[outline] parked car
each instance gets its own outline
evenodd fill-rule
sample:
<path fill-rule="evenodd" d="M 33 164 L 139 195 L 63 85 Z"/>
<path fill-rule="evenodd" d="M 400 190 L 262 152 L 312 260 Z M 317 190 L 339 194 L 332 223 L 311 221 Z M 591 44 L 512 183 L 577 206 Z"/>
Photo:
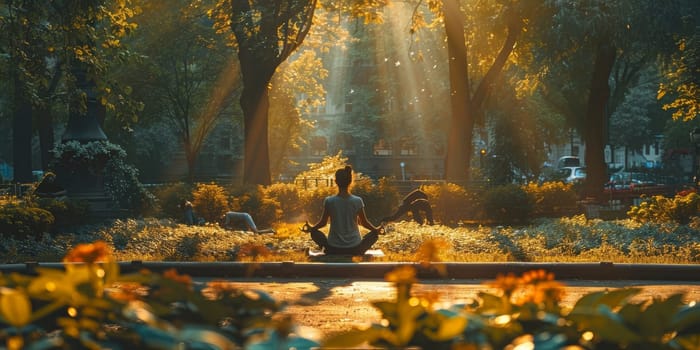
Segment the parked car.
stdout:
<path fill-rule="evenodd" d="M 586 167 L 581 167 L 574 166 L 570 167 L 563 167 L 558 170 L 560 178 L 566 183 L 579 183 L 585 180 L 586 176 Z"/>
<path fill-rule="evenodd" d="M 567 167 L 581 167 L 581 162 L 579 157 L 573 156 L 563 156 L 558 159 L 557 164 L 557 168 L 560 169 Z"/>
<path fill-rule="evenodd" d="M 642 187 L 655 186 L 656 182 L 649 174 L 638 172 L 618 172 L 611 175 L 608 182 L 607 187 L 612 188 L 617 190 L 622 189 L 632 189 L 636 187 Z"/>

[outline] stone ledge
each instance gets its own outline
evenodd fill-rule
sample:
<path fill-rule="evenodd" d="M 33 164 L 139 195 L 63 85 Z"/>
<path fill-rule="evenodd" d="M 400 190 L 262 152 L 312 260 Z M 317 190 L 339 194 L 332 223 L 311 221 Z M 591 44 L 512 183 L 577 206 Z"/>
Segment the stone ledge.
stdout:
<path fill-rule="evenodd" d="M 693 281 L 700 282 L 700 265 L 680 264 L 615 264 L 610 262 L 586 263 L 444 263 L 447 272 L 446 276 L 442 276 L 433 269 L 427 268 L 418 263 L 398 263 L 376 262 L 344 263 L 271 262 L 257 263 L 235 262 L 155 262 L 133 261 L 119 263 L 122 272 L 130 273 L 145 269 L 156 272 L 160 272 L 170 269 L 176 269 L 179 273 L 199 277 L 227 278 L 327 278 L 372 279 L 383 279 L 385 274 L 400 266 L 414 266 L 418 272 L 417 277 L 422 280 L 459 279 L 495 279 L 498 275 L 511 273 L 518 275 L 530 270 L 541 269 L 554 273 L 556 279 L 563 280 L 643 280 L 666 281 Z M 34 274 L 36 268 L 41 267 L 63 269 L 63 263 L 48 263 L 29 262 L 22 264 L 10 264 L 0 265 L 0 272 L 6 273 L 13 272 Z"/>

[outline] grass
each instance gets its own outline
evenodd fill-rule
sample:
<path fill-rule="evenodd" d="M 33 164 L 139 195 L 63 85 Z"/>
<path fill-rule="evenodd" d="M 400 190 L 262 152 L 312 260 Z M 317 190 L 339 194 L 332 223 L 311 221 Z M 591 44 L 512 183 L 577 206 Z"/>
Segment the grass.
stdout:
<path fill-rule="evenodd" d="M 473 225 L 458 227 L 417 225 L 413 222 L 402 221 L 388 226 L 386 235 L 381 236 L 375 247 L 383 250 L 387 256 L 378 261 L 410 262 L 415 261 L 490 262 L 520 261 L 525 262 L 590 262 L 695 264 L 700 262 L 700 218 L 688 225 L 668 224 L 638 224 L 629 220 L 606 221 L 588 220 L 582 215 L 568 218 L 538 220 L 526 226 L 510 227 Z M 30 261 L 57 262 L 76 244 L 104 240 L 113 247 L 116 258 L 120 261 L 140 260 L 145 261 L 309 261 L 304 251 L 314 245 L 307 234 L 300 231 L 301 223 L 282 223 L 275 225 L 276 234 L 255 235 L 249 232 L 225 230 L 215 225 L 197 226 L 180 225 L 170 220 L 147 219 L 137 220 L 118 220 L 100 225 L 83 226 L 60 234 L 46 235 L 37 240 L 23 240 L 3 239 L 0 243 L 0 255 L 3 263 L 20 263 Z"/>

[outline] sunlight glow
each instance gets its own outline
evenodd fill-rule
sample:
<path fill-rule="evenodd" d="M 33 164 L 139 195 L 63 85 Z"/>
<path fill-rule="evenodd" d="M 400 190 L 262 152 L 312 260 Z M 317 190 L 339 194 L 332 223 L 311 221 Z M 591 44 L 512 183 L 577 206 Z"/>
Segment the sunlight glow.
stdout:
<path fill-rule="evenodd" d="M 499 325 L 504 325 L 508 324 L 511 320 L 512 319 L 510 315 L 501 315 L 493 319 L 493 323 Z"/>

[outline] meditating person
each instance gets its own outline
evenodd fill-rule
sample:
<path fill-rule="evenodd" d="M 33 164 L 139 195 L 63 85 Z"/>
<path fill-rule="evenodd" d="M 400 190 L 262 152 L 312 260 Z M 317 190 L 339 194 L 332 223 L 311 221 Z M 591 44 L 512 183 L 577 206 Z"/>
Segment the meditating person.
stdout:
<path fill-rule="evenodd" d="M 228 211 L 222 218 L 222 226 L 227 229 L 232 229 L 234 226 L 234 224 L 239 224 L 244 223 L 252 232 L 260 234 L 265 233 L 276 233 L 272 228 L 258 229 L 252 217 L 249 213 L 242 212 Z"/>
<path fill-rule="evenodd" d="M 310 233 L 313 241 L 327 254 L 363 255 L 377 241 L 382 229 L 369 222 L 365 214 L 364 203 L 361 197 L 351 194 L 349 188 L 352 181 L 352 169 L 350 165 L 338 170 L 335 174 L 335 182 L 338 188 L 338 194 L 324 198 L 323 210 L 320 220 L 313 227 L 307 222 L 302 230 Z M 327 236 L 319 230 L 327 225 L 330 218 L 330 228 Z M 358 223 L 370 231 L 362 238 Z"/>
<path fill-rule="evenodd" d="M 397 220 L 399 218 L 410 211 L 415 221 L 421 225 L 425 222 L 421 213 L 422 211 L 427 219 L 427 220 L 430 225 L 434 224 L 432 209 L 426 193 L 419 189 L 416 189 L 408 194 L 404 197 L 401 204 L 397 209 L 395 213 L 390 216 L 383 218 L 382 222 L 386 223 Z"/>

